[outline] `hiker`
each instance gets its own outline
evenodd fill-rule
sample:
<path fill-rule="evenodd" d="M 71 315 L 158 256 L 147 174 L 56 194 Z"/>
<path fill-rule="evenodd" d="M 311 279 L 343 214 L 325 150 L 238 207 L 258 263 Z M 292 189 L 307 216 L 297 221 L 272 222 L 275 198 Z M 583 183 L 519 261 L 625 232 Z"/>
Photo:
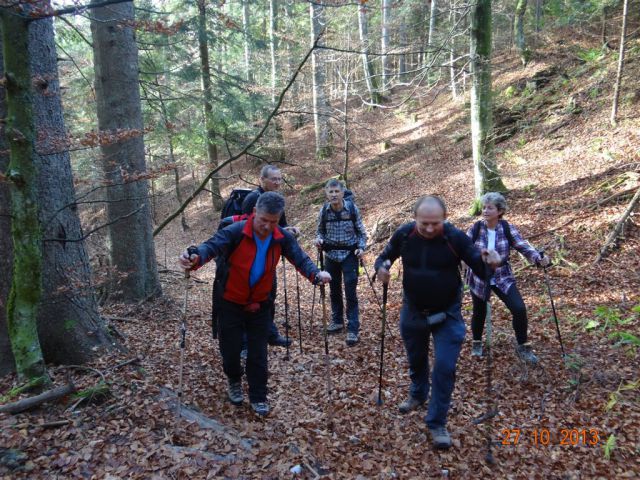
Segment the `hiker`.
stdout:
<path fill-rule="evenodd" d="M 252 213 L 257 201 L 261 195 L 266 192 L 279 190 L 282 183 L 282 173 L 277 166 L 267 164 L 261 170 L 259 182 L 260 186 L 248 194 L 245 198 L 242 204 L 242 214 L 248 215 Z M 286 347 L 292 343 L 291 339 L 281 336 L 275 323 L 275 299 L 277 295 L 277 276 L 274 276 L 274 283 L 272 293 L 271 321 L 268 345 Z M 297 227 L 288 226 L 285 213 L 283 210 L 279 223 L 280 226 L 297 237 L 300 233 Z"/>
<path fill-rule="evenodd" d="M 413 210 L 415 221 L 403 225 L 396 230 L 386 247 L 375 262 L 377 277 L 384 283 L 388 283 L 390 278 L 389 268 L 397 258 L 402 257 L 403 285 L 403 303 L 400 315 L 400 330 L 409 363 L 411 384 L 408 398 L 399 405 L 400 412 L 405 413 L 419 408 L 427 399 L 429 387 L 429 373 L 428 354 L 430 334 L 434 342 L 434 361 L 431 385 L 431 396 L 425 421 L 429 429 L 434 447 L 444 449 L 451 447 L 451 438 L 446 428 L 447 416 L 455 381 L 456 366 L 465 333 L 465 326 L 461 311 L 462 283 L 458 268 L 460 261 L 464 261 L 477 275 L 484 276 L 489 268 L 495 268 L 501 261 L 496 251 L 476 249 L 465 233 L 446 222 L 446 206 L 440 198 L 435 196 L 424 196 L 417 201 Z"/>
<path fill-rule="evenodd" d="M 226 258 L 223 272 L 217 272 L 223 279 L 221 286 L 223 290 L 219 307 L 219 345 L 223 360 L 223 368 L 228 380 L 228 398 L 235 406 L 243 403 L 241 352 L 244 332 L 246 332 L 248 345 L 246 371 L 251 407 L 259 416 L 266 416 L 270 411 L 267 399 L 267 343 L 271 306 L 271 291 L 279 259 L 282 254 L 304 275 L 314 283 L 328 283 L 332 277 L 326 272 L 320 272 L 313 262 L 301 249 L 292 234 L 277 225 L 284 209 L 284 198 L 276 192 L 269 192 L 260 196 L 253 213 L 247 220 L 237 222 L 219 231 L 210 239 L 196 247 L 198 253 L 190 256 L 186 250 L 178 259 L 184 269 L 197 269 L 214 258 Z"/>
<path fill-rule="evenodd" d="M 531 364 L 538 364 L 538 358 L 533 352 L 527 336 L 528 325 L 526 307 L 515 283 L 515 279 L 509 261 L 509 255 L 512 248 L 524 255 L 530 262 L 544 267 L 549 265 L 550 261 L 549 257 L 542 257 L 521 235 L 517 228 L 503 219 L 507 206 L 504 196 L 495 192 L 489 192 L 481 197 L 483 219 L 475 223 L 466 233 L 479 249 L 495 249 L 503 260 L 501 266 L 497 268 L 490 282 L 490 287 L 509 310 L 512 316 L 512 324 L 517 342 L 516 353 L 524 361 Z M 465 280 L 469 287 L 473 301 L 472 330 L 472 356 L 481 357 L 483 353 L 482 338 L 486 313 L 486 302 L 483 298 L 486 287 L 484 278 L 468 270 Z"/>
<path fill-rule="evenodd" d="M 352 198 L 345 198 L 345 187 L 338 179 L 331 179 L 326 184 L 324 189 L 327 201 L 320 210 L 318 221 L 316 244 L 318 248 L 326 253 L 325 267 L 332 277 L 330 285 L 330 296 L 332 312 L 332 320 L 327 329 L 327 333 L 337 333 L 343 330 L 344 324 L 344 309 L 342 289 L 343 277 L 346 302 L 347 332 L 346 343 L 349 347 L 355 345 L 359 339 L 359 310 L 356 290 L 358 282 L 359 260 L 363 255 L 367 239 L 366 231 L 359 211 Z"/>

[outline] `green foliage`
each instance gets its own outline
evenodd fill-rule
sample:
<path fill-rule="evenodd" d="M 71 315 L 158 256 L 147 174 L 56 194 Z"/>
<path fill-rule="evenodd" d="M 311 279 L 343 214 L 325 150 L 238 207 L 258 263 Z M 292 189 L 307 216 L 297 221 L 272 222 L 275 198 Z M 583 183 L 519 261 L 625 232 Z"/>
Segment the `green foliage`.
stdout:
<path fill-rule="evenodd" d="M 597 63 L 599 61 L 604 57 L 604 51 L 600 48 L 590 48 L 588 49 L 582 49 L 577 52 L 577 57 L 586 63 L 591 64 Z"/>
<path fill-rule="evenodd" d="M 616 436 L 612 433 L 607 439 L 607 440 L 603 446 L 604 454 L 605 459 L 610 460 L 613 451 L 615 450 L 616 446 Z"/>

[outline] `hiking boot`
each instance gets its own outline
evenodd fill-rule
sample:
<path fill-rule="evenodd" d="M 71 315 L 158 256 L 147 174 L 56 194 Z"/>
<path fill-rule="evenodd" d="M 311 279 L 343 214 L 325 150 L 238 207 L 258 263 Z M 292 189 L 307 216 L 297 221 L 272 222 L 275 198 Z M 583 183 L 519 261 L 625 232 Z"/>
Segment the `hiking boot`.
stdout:
<path fill-rule="evenodd" d="M 232 404 L 237 406 L 242 405 L 244 397 L 243 396 L 242 385 L 240 381 L 234 382 L 229 381 L 228 388 L 228 397 Z"/>
<path fill-rule="evenodd" d="M 516 352 L 519 358 L 526 363 L 533 365 L 540 363 L 538 357 L 533 353 L 532 348 L 530 343 L 527 343 L 516 346 Z"/>
<path fill-rule="evenodd" d="M 253 403 L 252 401 L 251 406 L 251 407 L 256 414 L 262 417 L 265 417 L 269 414 L 270 410 L 269 404 L 266 402 L 257 402 Z"/>
<path fill-rule="evenodd" d="M 342 331 L 344 327 L 344 323 L 337 323 L 332 321 L 327 328 L 327 333 L 338 333 Z"/>
<path fill-rule="evenodd" d="M 472 350 L 471 355 L 477 357 L 482 357 L 483 353 L 483 349 L 482 342 L 481 340 L 473 340 L 472 343 Z"/>
<path fill-rule="evenodd" d="M 292 341 L 289 337 L 289 339 L 281 335 L 276 336 L 278 337 L 273 337 L 268 340 L 268 345 L 273 346 L 286 347 L 291 345 Z"/>
<path fill-rule="evenodd" d="M 441 449 L 445 450 L 450 448 L 452 444 L 450 435 L 447 430 L 445 426 L 439 426 L 441 427 L 429 428 L 430 433 L 433 447 L 437 449 Z"/>
<path fill-rule="evenodd" d="M 359 340 L 358 334 L 353 332 L 348 332 L 346 338 L 346 343 L 348 346 L 352 346 L 356 344 Z"/>
<path fill-rule="evenodd" d="M 424 401 L 421 401 L 412 396 L 410 396 L 405 400 L 398 406 L 400 413 L 405 414 L 409 412 L 418 408 L 424 404 Z"/>

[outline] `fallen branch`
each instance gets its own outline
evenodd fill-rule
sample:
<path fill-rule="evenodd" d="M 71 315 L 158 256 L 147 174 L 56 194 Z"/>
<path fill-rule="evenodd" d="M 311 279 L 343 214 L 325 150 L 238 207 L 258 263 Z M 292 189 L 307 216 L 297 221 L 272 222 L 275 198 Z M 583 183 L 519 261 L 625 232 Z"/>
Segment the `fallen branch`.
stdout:
<path fill-rule="evenodd" d="M 133 363 L 138 363 L 142 360 L 141 359 L 140 357 L 135 357 L 128 360 L 122 362 L 106 369 L 109 371 L 115 370 Z"/>
<path fill-rule="evenodd" d="M 55 388 L 56 389 L 49 390 L 39 395 L 8 404 L 0 406 L 0 413 L 7 413 L 14 414 L 35 408 L 44 403 L 56 401 L 76 391 L 76 387 L 72 383 L 68 383 L 67 385 Z"/>
<path fill-rule="evenodd" d="M 38 427 L 45 428 L 55 428 L 67 425 L 71 423 L 71 421 L 69 420 L 60 420 L 58 421 L 53 421 L 35 425 Z"/>
<path fill-rule="evenodd" d="M 125 322 L 139 323 L 140 321 L 136 319 L 132 318 L 115 316 L 103 315 L 103 319 L 111 321 L 111 320 Z"/>
<path fill-rule="evenodd" d="M 603 257 L 606 253 L 611 245 L 613 244 L 620 234 L 624 225 L 634 209 L 640 200 L 640 188 L 638 188 L 635 194 L 629 203 L 625 211 L 613 230 L 608 237 L 600 251 L 594 263 L 598 263 Z"/>

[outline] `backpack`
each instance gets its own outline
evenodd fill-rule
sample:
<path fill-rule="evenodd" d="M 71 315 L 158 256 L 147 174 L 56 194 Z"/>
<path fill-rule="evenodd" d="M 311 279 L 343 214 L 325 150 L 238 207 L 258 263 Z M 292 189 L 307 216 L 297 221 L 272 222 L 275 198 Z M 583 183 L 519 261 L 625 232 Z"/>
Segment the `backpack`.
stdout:
<path fill-rule="evenodd" d="M 510 248 L 515 248 L 515 241 L 511 233 L 509 223 L 505 220 L 500 219 L 499 222 L 502 226 L 504 232 L 509 244 Z M 479 236 L 480 228 L 483 221 L 478 221 L 473 224 L 472 230 L 472 243 L 476 244 L 475 243 Z"/>
<path fill-rule="evenodd" d="M 353 193 L 350 189 L 345 189 L 343 198 L 344 204 L 350 215 L 350 219 L 353 224 L 354 232 L 357 231 L 357 216 L 355 206 L 355 198 Z M 325 202 L 322 207 L 321 220 L 321 226 L 320 231 L 326 233 L 327 222 L 343 221 L 343 219 L 337 219 L 329 220 L 328 215 L 329 203 Z"/>
<path fill-rule="evenodd" d="M 234 188 L 225 203 L 221 211 L 220 220 L 230 216 L 242 214 L 242 205 L 244 200 L 248 194 L 252 192 L 252 189 L 238 188 Z"/>

